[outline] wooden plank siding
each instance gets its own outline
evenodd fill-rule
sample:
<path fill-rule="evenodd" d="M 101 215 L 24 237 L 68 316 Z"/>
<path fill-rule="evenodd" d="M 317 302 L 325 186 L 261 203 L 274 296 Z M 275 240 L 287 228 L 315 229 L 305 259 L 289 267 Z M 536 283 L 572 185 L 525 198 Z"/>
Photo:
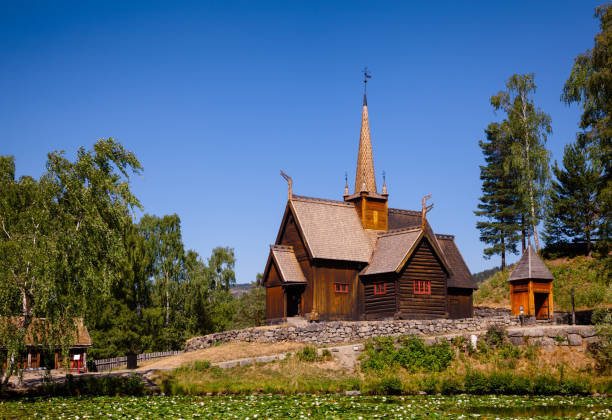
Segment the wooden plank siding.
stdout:
<path fill-rule="evenodd" d="M 313 305 L 318 315 L 319 320 L 324 320 L 359 319 L 359 307 L 358 303 L 359 295 L 359 278 L 358 280 L 359 267 L 354 263 L 339 261 L 317 261 L 313 265 L 314 284 L 316 288 Z M 335 291 L 335 283 L 348 285 L 348 293 L 339 293 Z"/>
<path fill-rule="evenodd" d="M 473 317 L 473 293 L 472 289 L 456 288 L 448 288 L 448 306 L 449 318 L 454 319 L 465 318 L 469 318 Z"/>
<path fill-rule="evenodd" d="M 312 268 L 308 253 L 303 239 L 299 231 L 294 217 L 290 210 L 288 212 L 285 223 L 280 233 L 277 245 L 285 245 L 292 246 L 297 260 L 307 281 L 307 284 L 302 295 L 301 301 L 302 303 L 301 308 L 303 316 L 308 314 L 312 311 L 313 299 L 313 277 Z"/>
<path fill-rule="evenodd" d="M 364 294 L 364 311 L 366 320 L 393 317 L 397 311 L 396 290 L 396 282 L 395 275 L 391 276 L 388 276 L 374 280 L 367 280 L 363 282 Z M 376 295 L 374 292 L 375 284 L 379 284 L 384 282 L 386 291 L 385 295 Z"/>
<path fill-rule="evenodd" d="M 362 224 L 365 229 L 382 230 L 388 230 L 388 209 L 386 200 L 379 200 L 366 197 L 364 198 L 359 198 L 355 200 L 355 207 Z"/>
<path fill-rule="evenodd" d="M 448 276 L 441 263 L 434 253 L 431 246 L 424 237 L 409 259 L 400 273 L 399 280 L 399 309 L 401 317 L 407 319 L 431 319 L 447 317 L 447 280 Z M 414 281 L 427 280 L 431 281 L 431 295 L 414 295 Z"/>
<path fill-rule="evenodd" d="M 266 287 L 266 322 L 275 322 L 281 320 L 285 317 L 285 296 L 284 291 L 282 286 L 275 286 L 271 287 Z"/>

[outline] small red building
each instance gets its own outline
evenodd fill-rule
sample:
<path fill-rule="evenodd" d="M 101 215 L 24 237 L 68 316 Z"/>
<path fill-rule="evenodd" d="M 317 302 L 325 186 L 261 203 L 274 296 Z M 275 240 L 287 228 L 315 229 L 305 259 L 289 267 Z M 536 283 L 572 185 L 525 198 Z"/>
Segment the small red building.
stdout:
<path fill-rule="evenodd" d="M 47 340 L 42 337 L 51 329 L 46 319 L 42 318 L 33 318 L 25 336 L 26 352 L 20 357 L 20 368 L 25 369 L 31 369 L 44 368 L 54 369 L 62 367 L 62 350 L 59 345 L 53 346 L 49 346 Z M 69 351 L 70 361 L 76 355 L 80 355 L 80 360 L 86 365 L 87 349 L 92 346 L 92 341 L 87 328 L 84 324 L 83 319 L 75 319 L 75 329 L 73 333 L 73 339 L 70 345 Z M 11 322 L 22 322 L 22 318 L 16 317 L 11 319 Z M 5 363 L 3 369 L 6 368 Z"/>

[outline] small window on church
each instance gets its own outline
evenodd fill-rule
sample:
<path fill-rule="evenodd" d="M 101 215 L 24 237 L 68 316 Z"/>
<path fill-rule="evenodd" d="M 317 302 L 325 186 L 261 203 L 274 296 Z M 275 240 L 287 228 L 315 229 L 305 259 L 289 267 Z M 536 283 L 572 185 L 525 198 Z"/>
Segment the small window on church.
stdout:
<path fill-rule="evenodd" d="M 377 295 L 382 295 L 386 294 L 386 284 L 384 283 L 375 283 L 374 286 L 374 294 Z"/>
<path fill-rule="evenodd" d="M 348 293 L 348 284 L 335 283 L 334 285 L 335 287 L 335 292 L 338 293 Z"/>
<path fill-rule="evenodd" d="M 431 295 L 431 281 L 429 280 L 414 280 L 414 294 L 417 295 Z"/>

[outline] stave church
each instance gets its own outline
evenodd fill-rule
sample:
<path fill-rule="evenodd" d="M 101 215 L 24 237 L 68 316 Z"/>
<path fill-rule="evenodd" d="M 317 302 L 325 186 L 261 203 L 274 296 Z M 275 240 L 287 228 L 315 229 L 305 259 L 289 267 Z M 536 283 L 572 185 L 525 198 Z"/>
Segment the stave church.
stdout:
<path fill-rule="evenodd" d="M 364 90 L 361 125 L 354 191 L 350 192 L 347 183 L 342 200 L 325 199 L 293 195 L 292 179 L 282 172 L 289 185 L 288 199 L 275 244 L 270 246 L 270 253 L 264 270 L 263 283 L 266 289 L 266 322 L 270 324 L 284 322 L 293 317 L 301 317 L 310 321 L 344 320 L 465 318 L 473 315 L 472 293 L 477 287 L 452 235 L 435 233 L 426 218 L 429 208 L 424 197 L 421 210 L 407 210 L 388 207 L 389 195 L 385 182 L 379 194 L 376 183 L 368 115 L 367 97 Z"/>

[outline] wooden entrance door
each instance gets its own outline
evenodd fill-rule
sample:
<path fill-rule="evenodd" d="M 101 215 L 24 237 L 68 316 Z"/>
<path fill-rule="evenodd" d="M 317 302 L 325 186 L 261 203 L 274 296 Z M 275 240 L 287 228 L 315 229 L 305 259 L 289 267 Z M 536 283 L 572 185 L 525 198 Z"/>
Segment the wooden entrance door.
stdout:
<path fill-rule="evenodd" d="M 549 313 L 549 293 L 534 293 L 534 300 L 536 316 L 536 319 L 549 319 L 550 314 Z"/>
<path fill-rule="evenodd" d="M 303 291 L 303 287 L 297 286 L 292 287 L 286 287 L 286 297 L 287 301 L 286 314 L 287 317 L 291 317 L 301 315 L 301 296 Z"/>

